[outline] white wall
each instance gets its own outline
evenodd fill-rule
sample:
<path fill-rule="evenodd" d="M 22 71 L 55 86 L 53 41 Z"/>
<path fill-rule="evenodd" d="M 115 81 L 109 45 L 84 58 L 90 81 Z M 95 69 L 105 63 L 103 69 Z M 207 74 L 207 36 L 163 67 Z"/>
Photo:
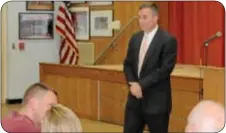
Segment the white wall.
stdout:
<path fill-rule="evenodd" d="M 24 92 L 28 86 L 35 82 L 39 82 L 39 62 L 47 62 L 58 63 L 59 57 L 58 53 L 59 45 L 59 37 L 56 33 L 54 27 L 54 39 L 50 40 L 23 40 L 24 43 L 25 41 L 25 50 L 23 51 L 19 51 L 18 48 L 19 37 L 18 34 L 19 33 L 18 28 L 18 13 L 21 12 L 38 12 L 36 11 L 26 11 L 26 2 L 21 2 L 11 1 L 9 2 L 8 3 L 8 39 L 7 37 L 8 43 L 8 48 L 7 46 L 8 52 L 7 56 L 8 62 L 7 85 L 7 93 L 6 98 L 9 99 L 19 99 L 23 97 Z M 12 44 L 15 43 L 16 49 L 17 50 L 12 50 Z M 55 6 L 55 15 L 58 8 L 58 6 Z M 49 11 L 41 11 L 42 13 L 45 12 L 51 12 Z"/>
<path fill-rule="evenodd" d="M 5 100 L 7 89 L 6 90 L 7 86 L 6 82 L 7 76 L 7 49 L 6 45 L 7 47 L 7 4 L 3 4 L 5 5 L 1 8 L 1 97 L 2 95 L 1 100 L 2 101 L 0 102 L 5 103 Z"/>

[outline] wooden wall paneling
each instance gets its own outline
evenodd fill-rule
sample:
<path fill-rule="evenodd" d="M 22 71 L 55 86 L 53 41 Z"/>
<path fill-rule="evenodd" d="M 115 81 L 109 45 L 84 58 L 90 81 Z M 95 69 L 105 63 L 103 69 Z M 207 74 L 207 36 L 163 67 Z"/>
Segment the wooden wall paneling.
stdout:
<path fill-rule="evenodd" d="M 97 59 L 100 55 L 106 48 L 109 43 L 112 39 L 114 37 L 109 37 L 101 38 L 91 37 L 91 41 L 94 43 L 95 47 L 95 59 Z"/>
<path fill-rule="evenodd" d="M 207 100 L 213 100 L 217 102 L 218 102 L 224 106 L 225 106 L 225 68 L 218 69 L 216 68 L 206 68 L 204 72 L 204 79 L 203 83 L 204 93 L 204 99 Z"/>
<path fill-rule="evenodd" d="M 48 84 L 49 85 L 57 91 L 59 95 L 59 102 L 69 107 L 77 113 L 80 117 L 87 118 L 93 120 L 97 120 L 98 118 L 98 109 L 97 111 L 98 103 L 97 99 L 98 101 L 97 81 L 90 79 L 83 78 L 77 77 L 69 77 L 65 76 L 55 75 L 48 74 L 47 76 L 46 74 L 43 82 Z"/>
<path fill-rule="evenodd" d="M 128 93 L 128 89 L 126 85 L 124 84 L 115 83 L 111 82 L 104 81 L 100 81 L 100 120 L 103 121 L 112 123 L 120 125 L 123 125 L 124 119 L 124 111 L 127 97 Z"/>
<path fill-rule="evenodd" d="M 171 86 L 175 87 L 173 88 L 174 90 L 187 91 L 199 92 L 202 87 L 203 81 L 202 79 L 194 78 L 183 77 L 171 76 Z"/>
<path fill-rule="evenodd" d="M 74 100 L 72 101 L 71 102 L 72 105 L 77 104 L 76 108 L 77 112 L 86 118 L 90 118 L 93 120 L 97 120 L 98 118 L 98 98 L 97 81 L 91 79 L 77 78 L 77 84 L 71 84 L 71 94 L 72 96 L 77 98 L 77 99 L 76 103 Z M 75 94 L 73 94 L 74 90 L 73 91 L 72 89 L 75 89 L 77 93 Z M 71 79 L 71 83 L 74 83 L 75 83 L 72 77 Z M 75 85 L 76 85 L 76 88 L 75 87 Z"/>
<path fill-rule="evenodd" d="M 187 117 L 189 113 L 192 109 L 199 101 L 199 94 L 198 92 L 180 91 L 175 90 L 175 91 L 172 92 L 172 112 L 170 118 L 169 131 L 178 132 L 184 132 L 185 127 L 187 123 Z"/>

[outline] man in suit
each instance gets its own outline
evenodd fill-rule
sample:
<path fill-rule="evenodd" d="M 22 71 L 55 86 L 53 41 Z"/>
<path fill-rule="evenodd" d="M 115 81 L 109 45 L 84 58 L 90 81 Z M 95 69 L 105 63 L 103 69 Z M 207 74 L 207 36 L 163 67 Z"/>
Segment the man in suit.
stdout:
<path fill-rule="evenodd" d="M 124 63 L 124 74 L 129 86 L 129 93 L 126 105 L 125 114 L 124 129 L 124 133 L 142 133 L 146 123 L 151 133 L 167 133 L 168 131 L 169 119 L 171 111 L 172 102 L 171 97 L 171 89 L 170 76 L 173 69 L 176 63 L 177 49 L 177 40 L 167 32 L 158 27 L 158 8 L 155 3 L 151 5 L 145 4 L 140 7 L 139 12 L 139 23 L 141 30 L 133 35 L 130 40 L 126 57 Z"/>

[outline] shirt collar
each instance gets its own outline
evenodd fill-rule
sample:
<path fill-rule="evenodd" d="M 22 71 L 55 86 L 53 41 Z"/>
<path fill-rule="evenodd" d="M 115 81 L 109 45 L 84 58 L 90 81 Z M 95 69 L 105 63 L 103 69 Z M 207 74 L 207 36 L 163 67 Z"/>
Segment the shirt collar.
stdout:
<path fill-rule="evenodd" d="M 157 31 L 159 26 L 157 25 L 152 31 L 147 33 L 148 32 L 144 32 L 144 36 L 148 37 L 148 39 L 152 38 L 155 34 Z"/>

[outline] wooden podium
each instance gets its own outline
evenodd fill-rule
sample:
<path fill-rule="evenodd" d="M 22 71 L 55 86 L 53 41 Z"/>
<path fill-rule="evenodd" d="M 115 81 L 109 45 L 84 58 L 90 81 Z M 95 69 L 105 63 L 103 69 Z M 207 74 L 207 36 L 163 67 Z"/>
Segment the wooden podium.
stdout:
<path fill-rule="evenodd" d="M 92 120 L 96 120 L 106 122 L 113 124 L 122 125 L 124 124 L 124 111 L 127 99 L 128 91 L 128 87 L 124 77 L 122 65 L 112 65 L 80 66 L 62 65 L 56 64 L 40 63 L 40 81 L 45 83 L 49 85 L 57 91 L 59 95 L 59 101 L 73 110 L 80 117 Z M 200 101 L 200 88 L 203 88 L 203 79 L 200 75 L 200 67 L 191 65 L 183 65 L 177 64 L 174 70 L 171 75 L 172 97 L 173 104 L 171 118 L 170 116 L 169 129 L 170 132 L 183 132 L 187 122 L 187 117 L 192 108 Z"/>
<path fill-rule="evenodd" d="M 203 99 L 206 100 L 212 100 L 220 103 L 224 105 L 225 105 L 225 98 L 224 100 L 225 94 L 225 80 L 224 73 L 225 75 L 225 70 L 224 68 L 208 67 L 206 68 L 204 68 L 203 88 L 204 94 Z"/>

